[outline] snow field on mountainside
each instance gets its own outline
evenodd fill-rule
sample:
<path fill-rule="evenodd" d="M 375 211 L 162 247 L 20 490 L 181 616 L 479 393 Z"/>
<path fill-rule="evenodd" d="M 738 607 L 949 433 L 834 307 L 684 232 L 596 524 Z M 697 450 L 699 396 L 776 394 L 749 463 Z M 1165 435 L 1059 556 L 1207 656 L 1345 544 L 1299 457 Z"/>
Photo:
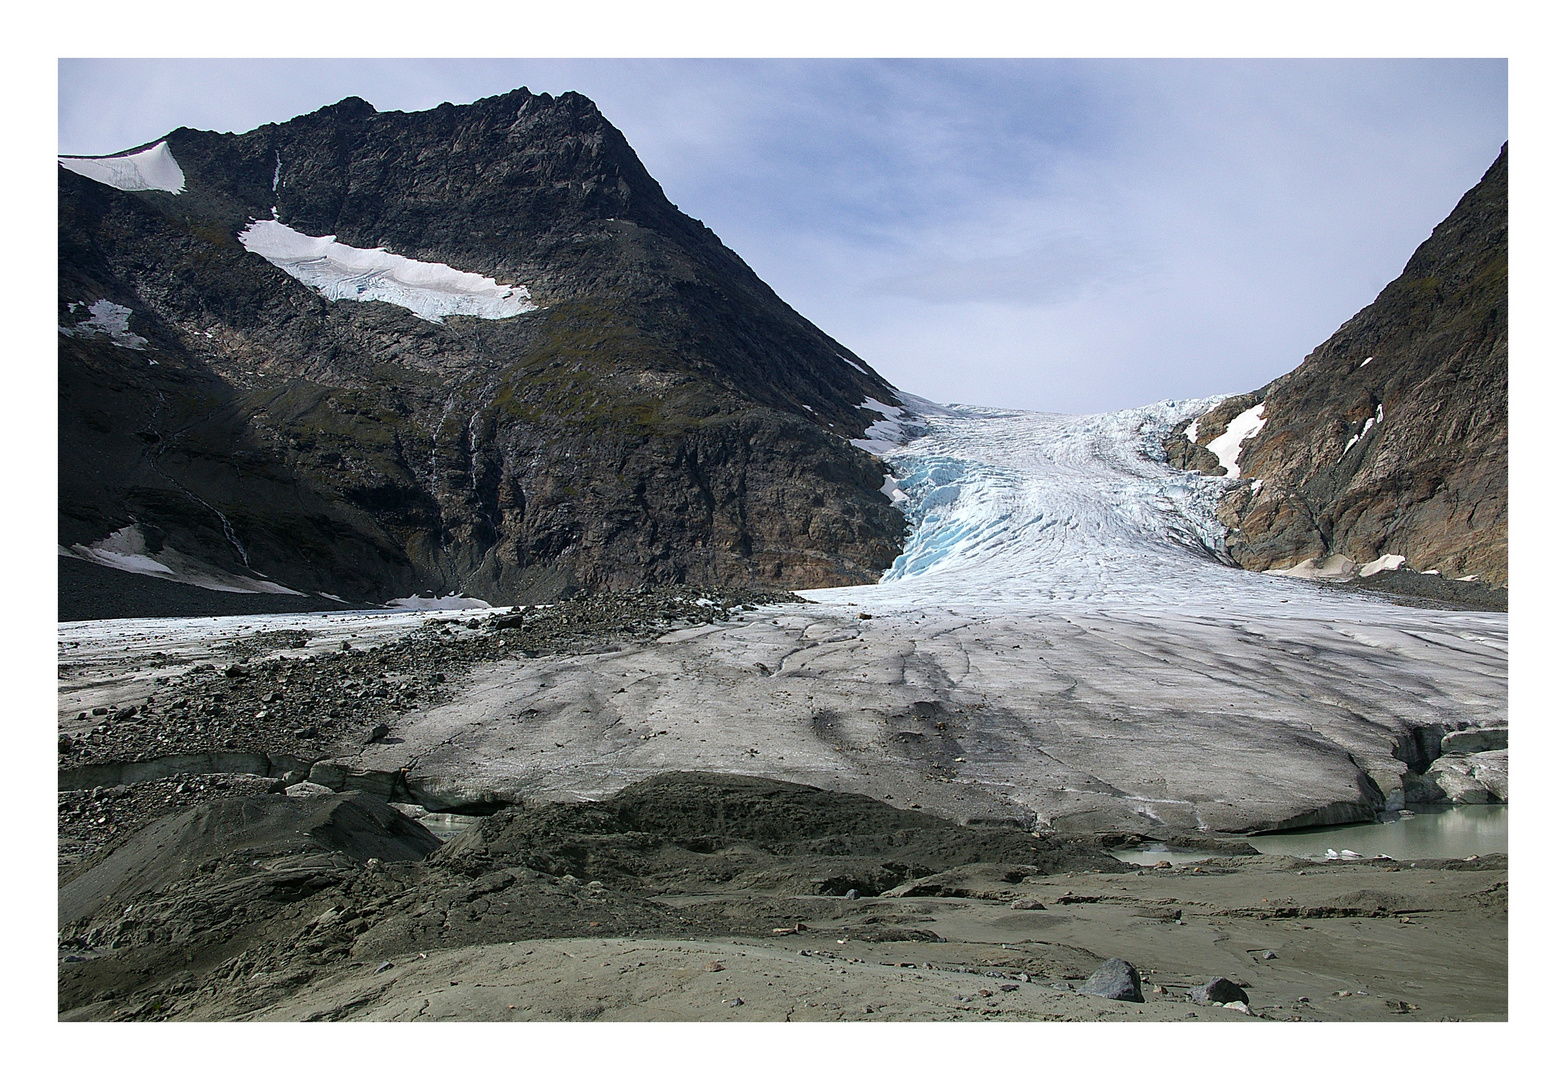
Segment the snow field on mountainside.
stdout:
<path fill-rule="evenodd" d="M 164 141 L 136 153 L 100 157 L 59 156 L 58 163 L 69 171 L 123 191 L 138 191 L 157 190 L 177 194 L 184 192 L 185 175 Z"/>
<path fill-rule="evenodd" d="M 1261 431 L 1265 423 L 1263 402 L 1241 413 L 1231 421 L 1224 433 L 1215 438 L 1206 447 L 1217 457 L 1226 476 L 1231 478 L 1240 476 L 1237 459 L 1241 451 L 1241 444 Z"/>
<path fill-rule="evenodd" d="M 89 319 L 69 327 L 61 326 L 59 332 L 68 336 L 85 338 L 100 334 L 108 335 L 115 346 L 143 352 L 148 343 L 147 339 L 130 331 L 128 322 L 133 310 L 101 298 L 88 307 Z M 73 312 L 79 308 L 79 304 L 73 303 L 70 307 Z"/>
<path fill-rule="evenodd" d="M 257 254 L 330 300 L 383 301 L 405 308 L 424 320 L 439 323 L 448 316 L 465 315 L 488 319 L 506 319 L 536 309 L 525 286 L 499 284 L 492 278 L 455 269 L 444 264 L 419 261 L 378 249 L 362 249 L 339 243 L 334 236 L 310 237 L 274 220 L 252 222 L 238 237 L 245 250 Z"/>

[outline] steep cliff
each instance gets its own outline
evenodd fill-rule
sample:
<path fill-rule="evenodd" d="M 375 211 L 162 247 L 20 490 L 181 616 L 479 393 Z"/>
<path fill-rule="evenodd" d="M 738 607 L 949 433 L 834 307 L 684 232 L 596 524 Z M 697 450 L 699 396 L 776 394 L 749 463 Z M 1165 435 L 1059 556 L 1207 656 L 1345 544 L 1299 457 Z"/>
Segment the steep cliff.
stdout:
<path fill-rule="evenodd" d="M 1194 436 L 1177 432 L 1166 445 L 1172 464 L 1218 474 L 1224 441 L 1252 428 L 1233 459 L 1237 474 L 1252 481 L 1231 491 L 1220 505 L 1230 555 L 1245 568 L 1341 577 L 1386 566 L 1503 586 L 1508 583 L 1507 158 L 1505 146 L 1496 161 L 1414 254 L 1400 276 L 1292 371 L 1253 393 L 1229 399 L 1199 420 Z"/>

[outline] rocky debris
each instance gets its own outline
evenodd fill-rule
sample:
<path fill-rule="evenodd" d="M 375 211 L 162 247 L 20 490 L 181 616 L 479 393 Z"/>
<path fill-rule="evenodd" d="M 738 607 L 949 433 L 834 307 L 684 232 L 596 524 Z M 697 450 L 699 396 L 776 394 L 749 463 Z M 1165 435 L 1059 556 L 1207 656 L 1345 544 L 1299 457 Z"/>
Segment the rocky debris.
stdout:
<path fill-rule="evenodd" d="M 101 784 L 89 778 L 89 767 L 116 762 L 142 761 L 186 754 L 246 754 L 308 763 L 350 753 L 389 734 L 391 722 L 412 709 L 439 704 L 454 693 L 450 680 L 478 663 L 511 657 L 590 651 L 626 641 L 649 640 L 679 625 L 707 625 L 764 603 L 801 602 L 793 593 L 754 588 L 703 589 L 661 586 L 579 596 L 553 604 L 531 606 L 469 619 L 433 619 L 411 634 L 374 647 L 299 656 L 266 656 L 267 650 L 300 648 L 308 643 L 289 630 L 243 639 L 251 660 L 222 668 L 202 663 L 166 680 L 143 706 L 95 710 L 93 716 L 62 721 L 58 750 L 63 786 Z"/>
<path fill-rule="evenodd" d="M 521 865 L 543 873 L 598 879 L 612 887 L 651 880 L 728 882 L 737 887 L 765 879 L 772 888 L 788 884 L 796 893 L 843 898 L 851 889 L 866 897 L 886 894 L 902 885 L 961 867 L 1003 868 L 999 881 L 1020 880 L 1028 873 L 1080 868 L 1116 873 L 1127 869 L 1090 841 L 1038 836 L 1018 827 L 959 825 L 925 813 L 897 809 L 871 798 L 754 777 L 697 773 L 669 773 L 631 784 L 602 802 L 523 804 L 502 809 L 452 840 L 433 860 L 476 872 L 488 867 Z"/>
<path fill-rule="evenodd" d="M 1121 1001 L 1144 1002 L 1140 974 L 1134 966 L 1122 959 L 1112 958 L 1106 961 L 1079 988 L 1079 993 Z"/>
<path fill-rule="evenodd" d="M 57 799 L 58 870 L 62 879 L 94 864 L 101 856 L 156 819 L 171 815 L 216 798 L 241 797 L 265 793 L 270 782 L 262 777 L 231 774 L 177 775 L 143 783 L 58 791 Z"/>
<path fill-rule="evenodd" d="M 1496 589 L 1507 585 L 1508 283 L 1507 152 L 1504 146 L 1493 166 L 1413 255 L 1401 275 L 1292 371 L 1254 393 L 1229 399 L 1200 419 L 1194 447 L 1181 432 L 1165 448 L 1178 467 L 1202 468 L 1199 454 L 1241 411 L 1263 403 L 1263 428 L 1241 444 L 1237 468 L 1251 483 L 1237 484 L 1219 505 L 1230 557 L 1249 570 L 1285 570 L 1336 555 L 1361 568 L 1393 555 L 1406 559 L 1398 579 L 1406 583 L 1412 571 L 1438 571 L 1444 579 L 1478 578 L 1477 596 L 1450 599 L 1494 607 Z M 1372 586 L 1426 592 L 1414 584 L 1395 586 L 1391 580 Z"/>
<path fill-rule="evenodd" d="M 238 1008 L 264 1004 L 348 957 L 371 965 L 439 948 L 544 937 L 744 933 L 771 939 L 779 928 L 800 936 L 843 907 L 833 892 L 802 901 L 800 884 L 878 866 L 895 877 L 1009 850 L 1028 849 L 1035 864 L 1108 870 L 1116 867 L 1094 844 L 1040 839 L 1020 829 L 966 827 L 862 798 L 749 778 L 679 774 L 646 781 L 603 803 L 513 807 L 481 821 L 445 846 L 390 805 L 366 795 L 262 795 L 210 801 L 144 827 L 93 867 L 66 880 L 60 892 L 60 943 L 75 959 L 61 967 L 61 1007 L 67 1012 L 112 999 L 128 1018 L 145 1018 L 138 994 L 161 993 L 174 1016 L 206 987 L 232 996 Z M 873 943 L 944 940 L 919 927 L 885 926 L 873 915 L 857 928 L 827 931 Z M 655 897 L 693 890 L 752 898 L 665 906 Z M 997 969 L 995 975 L 1020 981 L 1025 972 Z"/>
<path fill-rule="evenodd" d="M 1213 977 L 1200 985 L 1192 988 L 1189 993 L 1190 1000 L 1198 1004 L 1209 1005 L 1226 1005 L 1230 1003 L 1249 1003 L 1249 997 L 1241 986 L 1227 978 L 1221 977 Z"/>

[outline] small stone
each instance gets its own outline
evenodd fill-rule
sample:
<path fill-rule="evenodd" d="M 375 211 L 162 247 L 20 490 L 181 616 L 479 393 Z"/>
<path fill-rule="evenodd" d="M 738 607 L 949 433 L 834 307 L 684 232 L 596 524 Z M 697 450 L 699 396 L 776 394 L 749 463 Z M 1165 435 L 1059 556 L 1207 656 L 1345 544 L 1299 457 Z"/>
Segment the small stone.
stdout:
<path fill-rule="evenodd" d="M 74 744 L 69 734 L 63 733 L 59 735 L 58 744 L 58 752 L 63 754 L 68 753 L 74 748 Z"/>
<path fill-rule="evenodd" d="M 745 1004 L 744 999 L 737 997 L 734 998 L 729 1000 L 725 1003 L 730 1007 L 738 1007 Z"/>
<path fill-rule="evenodd" d="M 1247 1003 L 1240 1001 L 1231 1001 L 1222 1005 L 1223 1008 L 1238 1011 L 1246 1015 L 1253 1015 Z"/>
<path fill-rule="evenodd" d="M 318 736 L 318 729 L 313 726 L 306 726 L 294 731 L 294 737 L 302 740 L 313 739 Z"/>
<path fill-rule="evenodd" d="M 1028 898 L 1014 900 L 1010 905 L 1011 908 L 1017 910 L 1041 910 L 1046 906 L 1036 899 Z"/>
<path fill-rule="evenodd" d="M 1140 975 L 1136 968 L 1123 959 L 1111 958 L 1098 968 L 1079 989 L 1079 993 L 1120 1001 L 1143 1002 Z"/>
<path fill-rule="evenodd" d="M 716 972 L 725 970 L 725 966 L 720 962 L 715 960 L 705 964 L 705 970 L 709 972 Z"/>
<path fill-rule="evenodd" d="M 1227 978 L 1216 977 L 1190 990 L 1190 999 L 1199 1004 L 1208 1004 L 1219 1005 L 1235 1002 L 1248 1003 L 1249 997 L 1240 986 Z"/>
<path fill-rule="evenodd" d="M 845 899 L 854 900 L 860 898 L 860 892 L 856 889 L 850 888 L 844 895 Z"/>
<path fill-rule="evenodd" d="M 1271 950 L 1266 950 L 1261 955 L 1261 960 L 1272 960 L 1277 959 L 1277 954 Z"/>
<path fill-rule="evenodd" d="M 379 974 L 391 969 L 395 965 L 390 961 L 384 961 L 375 969 L 374 974 Z"/>
<path fill-rule="evenodd" d="M 380 741 L 386 737 L 390 731 L 389 727 L 385 723 L 380 723 L 373 726 L 366 741 L 368 743 L 375 743 Z"/>

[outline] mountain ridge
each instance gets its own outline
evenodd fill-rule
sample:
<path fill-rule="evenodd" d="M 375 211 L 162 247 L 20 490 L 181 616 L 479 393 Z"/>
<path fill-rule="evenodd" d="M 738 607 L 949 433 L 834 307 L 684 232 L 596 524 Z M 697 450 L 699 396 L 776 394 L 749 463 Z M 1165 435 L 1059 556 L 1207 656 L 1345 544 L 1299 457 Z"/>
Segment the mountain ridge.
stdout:
<path fill-rule="evenodd" d="M 895 399 L 896 391 L 850 351 L 796 314 L 705 226 L 674 208 L 620 133 L 582 95 L 534 95 L 526 90 L 418 113 L 380 113 L 358 98 L 236 135 L 177 128 L 164 138 L 187 179 L 183 193 L 121 190 L 60 170 L 60 326 L 79 327 L 83 307 L 102 298 L 125 307 L 147 350 L 134 358 L 99 335 L 61 333 L 60 542 L 67 549 L 135 525 L 153 557 L 163 542 L 228 572 L 261 574 L 299 589 L 376 602 L 419 591 L 460 591 L 496 602 L 549 598 L 563 591 L 679 581 L 805 586 L 873 581 L 897 553 L 905 525 L 884 494 L 881 464 L 848 442 L 881 416 L 862 402 Z M 436 324 L 385 303 L 330 302 L 240 244 L 240 231 L 271 216 L 300 232 L 523 285 L 539 309 L 504 321 L 454 316 Z"/>
<path fill-rule="evenodd" d="M 1259 430 L 1239 442 L 1233 463 L 1250 484 L 1236 486 L 1219 505 L 1220 519 L 1229 530 L 1226 553 L 1244 568 L 1339 580 L 1390 565 L 1503 588 L 1508 582 L 1507 537 L 1507 147 L 1503 145 L 1497 159 L 1412 255 L 1401 274 L 1294 369 L 1252 393 L 1231 397 L 1198 419 L 1194 438 L 1177 431 L 1164 446 L 1172 464 L 1209 473 L 1222 472 L 1211 446 L 1250 414 L 1261 421 Z"/>

